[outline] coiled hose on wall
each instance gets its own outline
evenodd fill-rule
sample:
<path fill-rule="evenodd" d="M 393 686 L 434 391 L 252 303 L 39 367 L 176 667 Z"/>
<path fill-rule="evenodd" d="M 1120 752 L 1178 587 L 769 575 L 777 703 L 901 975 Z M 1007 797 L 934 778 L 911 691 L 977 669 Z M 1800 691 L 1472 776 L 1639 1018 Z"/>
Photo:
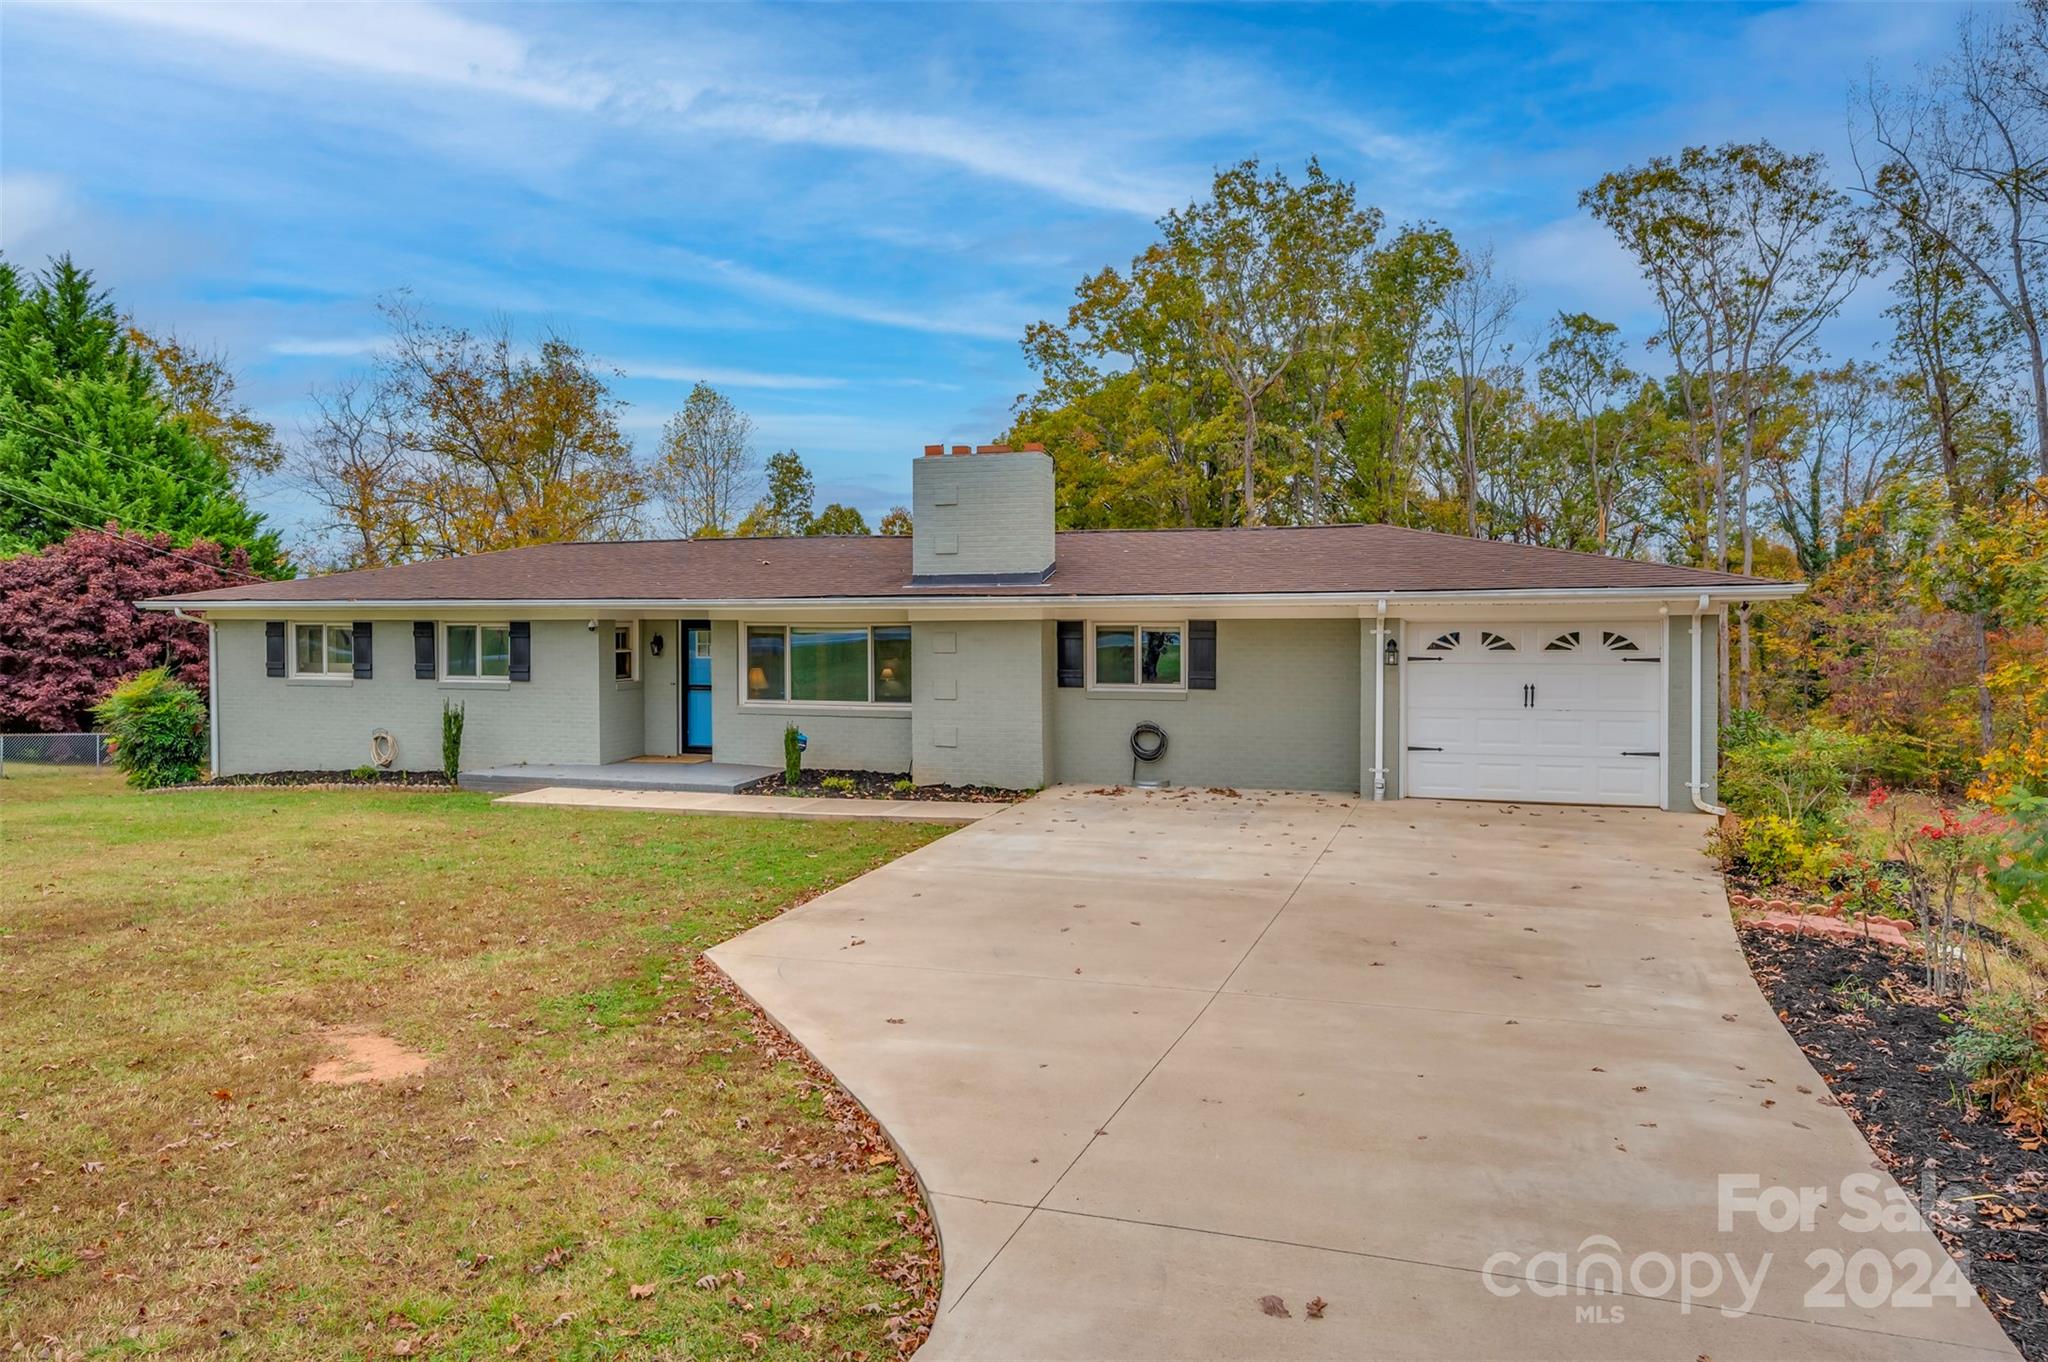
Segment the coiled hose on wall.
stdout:
<path fill-rule="evenodd" d="M 1138 767 L 1140 762 L 1151 763 L 1163 756 L 1168 746 L 1168 737 L 1164 730 L 1151 721 L 1141 721 L 1132 730 L 1129 743 L 1133 758 L 1131 783 L 1138 784 Z"/>

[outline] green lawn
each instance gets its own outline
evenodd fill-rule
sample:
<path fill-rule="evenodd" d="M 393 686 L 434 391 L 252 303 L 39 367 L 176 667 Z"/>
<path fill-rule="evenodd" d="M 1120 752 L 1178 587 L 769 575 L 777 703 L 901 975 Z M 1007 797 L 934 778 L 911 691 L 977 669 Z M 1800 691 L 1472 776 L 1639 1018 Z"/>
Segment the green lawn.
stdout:
<path fill-rule="evenodd" d="M 905 1283 L 927 1253 L 893 1169 L 853 1159 L 820 1091 L 793 1066 L 764 1058 L 740 1009 L 695 989 L 690 965 L 702 949 L 944 833 L 927 825 L 805 823 L 495 806 L 472 794 L 282 790 L 132 794 L 105 775 L 24 775 L 16 766 L 0 787 L 0 1355 L 253 1357 L 888 1357 L 889 1317 L 916 1303 Z M 365 1026 L 432 1056 L 424 1074 L 384 1085 L 314 1086 L 304 1075 L 332 1051 L 322 1028 Z"/>

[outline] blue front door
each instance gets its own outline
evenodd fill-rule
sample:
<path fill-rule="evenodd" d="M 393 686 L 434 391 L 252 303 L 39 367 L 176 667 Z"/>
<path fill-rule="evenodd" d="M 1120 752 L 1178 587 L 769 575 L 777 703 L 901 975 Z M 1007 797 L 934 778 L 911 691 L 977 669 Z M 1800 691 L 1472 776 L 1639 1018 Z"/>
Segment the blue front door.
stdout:
<path fill-rule="evenodd" d="M 681 629 L 683 645 L 682 668 L 682 751 L 709 752 L 713 747 L 712 724 L 712 686 L 710 628 L 705 622 L 685 622 Z"/>

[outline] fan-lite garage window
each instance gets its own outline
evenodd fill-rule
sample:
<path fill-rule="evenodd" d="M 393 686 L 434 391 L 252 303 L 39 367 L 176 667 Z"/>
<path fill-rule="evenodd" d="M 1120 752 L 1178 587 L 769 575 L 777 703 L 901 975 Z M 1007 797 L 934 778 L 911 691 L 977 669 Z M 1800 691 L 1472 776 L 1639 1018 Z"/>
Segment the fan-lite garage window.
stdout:
<path fill-rule="evenodd" d="M 1184 690 L 1186 684 L 1183 663 L 1184 625 L 1097 624 L 1093 631 L 1093 685 L 1098 688 L 1134 687 Z"/>
<path fill-rule="evenodd" d="M 353 633 L 349 624 L 296 624 L 293 629 L 294 642 L 292 676 L 296 678 L 347 678 L 353 675 Z"/>
<path fill-rule="evenodd" d="M 745 695 L 749 703 L 908 704 L 911 696 L 911 632 L 908 625 L 879 626 L 747 626 L 744 662 Z"/>

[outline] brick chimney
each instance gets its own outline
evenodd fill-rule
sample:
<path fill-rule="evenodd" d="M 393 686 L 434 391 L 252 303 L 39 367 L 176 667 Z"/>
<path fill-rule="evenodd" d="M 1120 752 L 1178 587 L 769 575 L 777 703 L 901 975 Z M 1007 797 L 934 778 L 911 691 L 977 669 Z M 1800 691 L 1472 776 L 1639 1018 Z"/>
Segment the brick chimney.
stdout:
<path fill-rule="evenodd" d="M 993 444 L 976 447 L 928 445 L 913 466 L 913 584 L 953 585 L 1038 583 L 1050 575 L 1054 557 L 1054 482 L 1052 462 L 1038 443 L 1017 448 Z"/>

